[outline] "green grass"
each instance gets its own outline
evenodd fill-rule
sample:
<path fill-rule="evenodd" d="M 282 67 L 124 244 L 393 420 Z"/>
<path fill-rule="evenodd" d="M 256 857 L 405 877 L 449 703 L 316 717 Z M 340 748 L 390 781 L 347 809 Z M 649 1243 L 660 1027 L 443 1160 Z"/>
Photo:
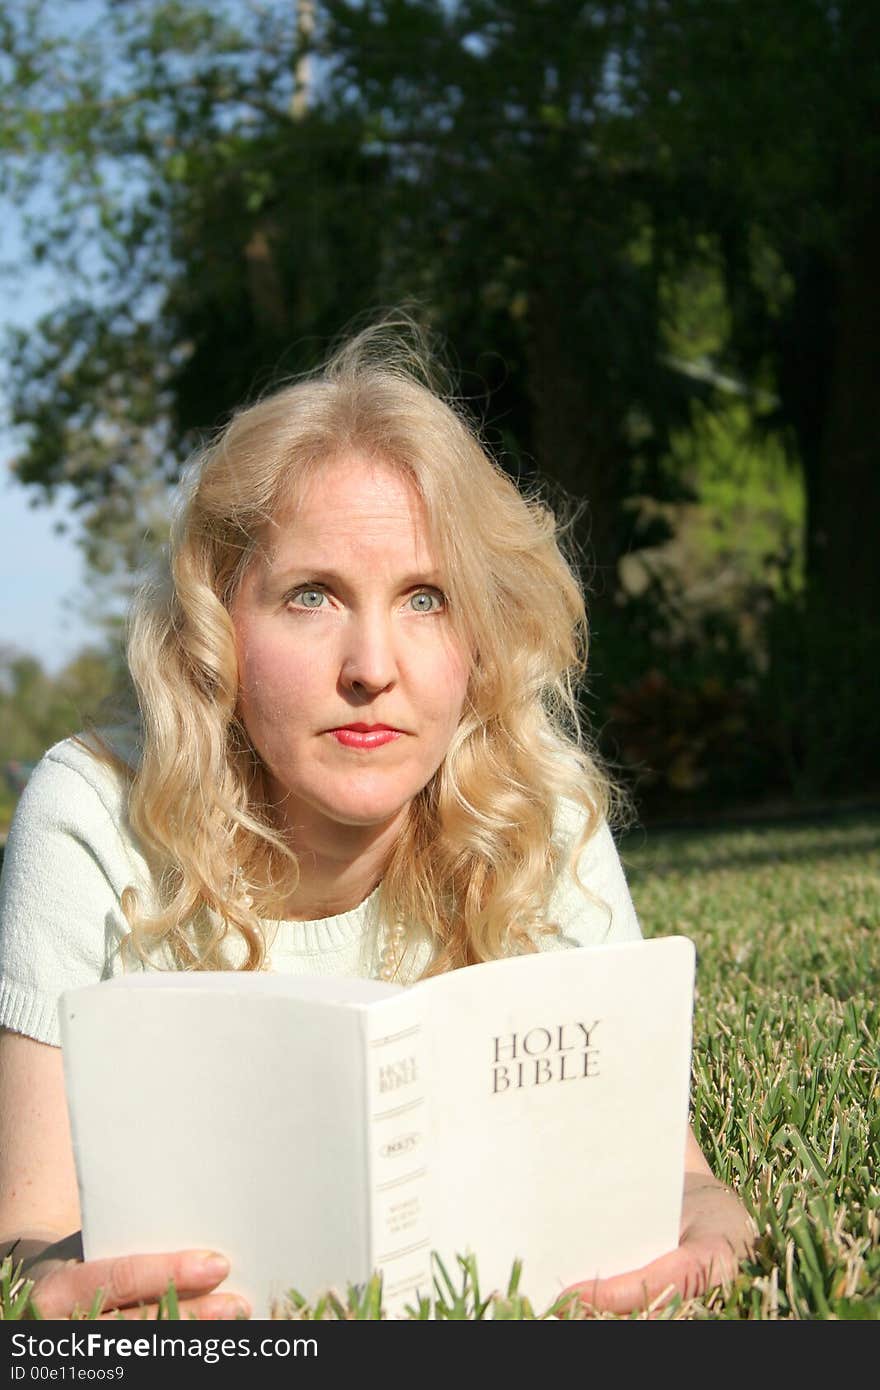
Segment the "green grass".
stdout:
<path fill-rule="evenodd" d="M 630 884 L 646 935 L 687 934 L 698 947 L 698 969 L 692 1099 L 694 1128 L 718 1176 L 739 1191 L 761 1232 L 754 1260 L 744 1263 L 734 1286 L 688 1302 L 676 1300 L 649 1313 L 667 1319 L 880 1319 L 880 1071 L 880 816 L 855 816 L 826 823 L 631 835 L 622 848 Z M 528 1269 L 514 1269 L 509 1287 L 496 1297 L 479 1286 L 477 1262 L 463 1259 L 457 1271 L 437 1271 L 437 1316 L 453 1319 L 528 1318 L 546 1314 L 528 1302 Z M 309 1305 L 293 1294 L 284 1315 L 299 1320 L 377 1318 L 381 1310 L 381 1287 L 375 1282 Z M 0 1278 L 0 1317 L 21 1317 L 26 1306 L 9 1267 Z M 421 1304 L 411 1316 L 427 1316 Z"/>
<path fill-rule="evenodd" d="M 755 1262 L 744 1265 L 737 1285 L 725 1295 L 679 1309 L 679 1316 L 733 1318 L 880 1318 L 880 1085 L 878 1079 L 880 1016 L 880 816 L 859 816 L 818 823 L 630 837 L 623 851 L 633 894 L 646 935 L 687 934 L 697 943 L 698 967 L 692 1100 L 694 1129 L 718 1176 L 738 1190 L 762 1232 Z"/>

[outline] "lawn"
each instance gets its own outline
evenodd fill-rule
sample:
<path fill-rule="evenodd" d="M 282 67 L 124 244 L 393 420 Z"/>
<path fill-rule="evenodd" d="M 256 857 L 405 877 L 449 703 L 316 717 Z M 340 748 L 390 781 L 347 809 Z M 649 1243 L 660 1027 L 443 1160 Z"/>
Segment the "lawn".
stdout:
<path fill-rule="evenodd" d="M 880 1318 L 880 1072 L 880 816 L 857 816 L 822 822 L 629 836 L 622 851 L 645 935 L 679 932 L 692 937 L 699 951 L 692 1100 L 695 1131 L 719 1177 L 738 1188 L 762 1232 L 755 1263 L 744 1267 L 739 1283 L 726 1295 L 678 1308 L 675 1317 L 767 1318 Z"/>
<path fill-rule="evenodd" d="M 832 820 L 713 830 L 630 834 L 621 849 L 645 935 L 685 933 L 697 944 L 698 965 L 692 1100 L 695 1131 L 719 1177 L 739 1190 L 761 1232 L 755 1259 L 744 1266 L 734 1287 L 685 1304 L 675 1301 L 651 1315 L 679 1319 L 774 1319 L 880 1318 L 880 1071 L 880 815 L 862 815 Z M 464 1318 L 529 1316 L 527 1267 L 509 1297 L 493 1301 L 478 1295 L 478 1315 L 469 1270 L 451 1272 L 440 1315 Z M 332 1297 L 316 1309 L 290 1307 L 292 1317 L 378 1316 L 380 1292 L 375 1285 L 341 1302 Z M 20 1316 L 8 1271 L 0 1286 L 0 1316 Z"/>

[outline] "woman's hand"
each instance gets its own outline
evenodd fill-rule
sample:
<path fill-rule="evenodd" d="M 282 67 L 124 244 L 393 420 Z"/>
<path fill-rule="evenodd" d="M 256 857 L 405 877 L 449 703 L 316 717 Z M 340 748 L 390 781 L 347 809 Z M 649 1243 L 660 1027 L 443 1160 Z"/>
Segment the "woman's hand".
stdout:
<path fill-rule="evenodd" d="M 62 1258 L 65 1242 L 59 1242 L 25 1267 L 25 1277 L 35 1281 L 30 1299 L 43 1318 L 60 1319 L 89 1312 L 100 1289 L 101 1293 L 101 1314 L 102 1318 L 156 1319 L 161 1296 L 167 1293 L 170 1280 L 174 1282 L 181 1318 L 228 1319 L 249 1315 L 250 1309 L 243 1297 L 230 1293 L 210 1293 L 229 1273 L 229 1261 L 218 1252 L 189 1250 L 166 1254 L 129 1256 L 83 1262 Z"/>
<path fill-rule="evenodd" d="M 564 1294 L 576 1294 L 587 1311 L 625 1313 L 644 1310 L 660 1298 L 665 1303 L 677 1292 L 685 1300 L 698 1296 L 711 1287 L 727 1283 L 735 1277 L 740 1260 L 751 1252 L 755 1231 L 750 1217 L 735 1194 L 706 1171 L 686 1171 L 685 1178 L 680 1242 L 677 1248 L 637 1270 L 613 1277 L 572 1285 Z"/>

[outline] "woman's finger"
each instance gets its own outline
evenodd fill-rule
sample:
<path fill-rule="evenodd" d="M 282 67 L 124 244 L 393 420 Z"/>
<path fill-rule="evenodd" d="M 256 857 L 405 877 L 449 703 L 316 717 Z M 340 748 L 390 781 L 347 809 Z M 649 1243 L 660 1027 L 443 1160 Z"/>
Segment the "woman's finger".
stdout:
<path fill-rule="evenodd" d="M 210 1251 L 183 1251 L 168 1254 L 127 1256 L 82 1262 L 68 1262 L 55 1266 L 38 1279 L 32 1295 L 36 1307 L 43 1317 L 69 1317 L 75 1308 L 90 1310 L 100 1290 L 103 1311 L 158 1303 L 172 1280 L 179 1296 L 207 1294 L 229 1274 L 229 1262 L 222 1254 Z"/>
<path fill-rule="evenodd" d="M 729 1244 L 716 1239 L 688 1240 L 677 1248 L 638 1270 L 608 1278 L 584 1282 L 570 1287 L 565 1293 L 576 1293 L 586 1308 L 618 1314 L 644 1310 L 657 1302 L 666 1303 L 677 1292 L 685 1300 L 702 1295 L 711 1285 L 720 1284 L 736 1273 L 737 1260 Z"/>
<path fill-rule="evenodd" d="M 232 1320 L 250 1317 L 250 1307 L 244 1299 L 234 1294 L 210 1294 L 200 1298 L 178 1301 L 178 1312 L 181 1320 L 193 1319 L 202 1320 Z M 156 1320 L 159 1313 L 158 1302 L 135 1307 L 122 1308 L 100 1314 L 100 1320 Z"/>
<path fill-rule="evenodd" d="M 637 1270 L 608 1278 L 589 1281 L 570 1286 L 564 1293 L 576 1295 L 587 1309 L 618 1314 L 644 1310 L 664 1295 L 671 1296 L 677 1290 L 685 1297 L 694 1297 L 705 1288 L 705 1275 L 699 1260 L 682 1246 Z"/>

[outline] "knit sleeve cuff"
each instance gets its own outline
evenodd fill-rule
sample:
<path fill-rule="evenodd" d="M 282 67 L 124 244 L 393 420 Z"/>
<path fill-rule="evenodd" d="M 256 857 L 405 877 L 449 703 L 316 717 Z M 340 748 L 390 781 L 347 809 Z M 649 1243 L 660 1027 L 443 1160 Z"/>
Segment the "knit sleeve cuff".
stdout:
<path fill-rule="evenodd" d="M 35 990 L 25 988 L 8 978 L 0 978 L 0 1026 L 53 1046 L 61 1046 L 57 998 Z"/>

